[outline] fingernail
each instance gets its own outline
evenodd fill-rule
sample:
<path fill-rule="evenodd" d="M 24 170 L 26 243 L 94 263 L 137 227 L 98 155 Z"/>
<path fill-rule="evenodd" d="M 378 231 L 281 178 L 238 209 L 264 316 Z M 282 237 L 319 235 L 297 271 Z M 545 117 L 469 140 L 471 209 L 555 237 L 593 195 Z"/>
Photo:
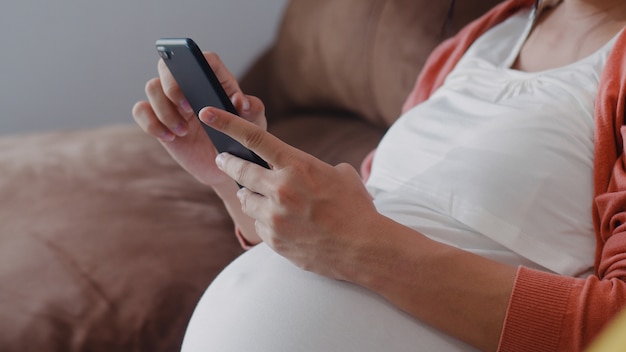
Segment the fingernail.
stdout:
<path fill-rule="evenodd" d="M 225 161 L 225 157 L 223 153 L 219 153 L 221 154 L 218 154 L 215 160 L 216 164 L 218 167 L 218 168 L 222 169 Z"/>
<path fill-rule="evenodd" d="M 173 133 L 169 131 L 165 131 L 158 137 L 159 139 L 165 142 L 169 142 L 173 141 L 176 137 Z"/>
<path fill-rule="evenodd" d="M 185 99 L 184 99 L 179 102 L 179 105 L 181 108 L 185 113 L 189 113 L 193 112 L 193 110 L 191 106 L 187 100 Z"/>
<path fill-rule="evenodd" d="M 244 96 L 243 95 L 242 106 L 243 111 L 248 111 L 250 108 L 250 103 L 248 98 Z"/>
<path fill-rule="evenodd" d="M 186 135 L 188 131 L 186 124 L 182 123 L 178 123 L 173 129 L 173 131 L 177 136 L 182 137 Z"/>
<path fill-rule="evenodd" d="M 214 121 L 216 117 L 215 113 L 210 109 L 209 108 L 205 108 L 201 110 L 200 115 L 202 115 L 202 121 L 206 123 L 210 123 Z"/>

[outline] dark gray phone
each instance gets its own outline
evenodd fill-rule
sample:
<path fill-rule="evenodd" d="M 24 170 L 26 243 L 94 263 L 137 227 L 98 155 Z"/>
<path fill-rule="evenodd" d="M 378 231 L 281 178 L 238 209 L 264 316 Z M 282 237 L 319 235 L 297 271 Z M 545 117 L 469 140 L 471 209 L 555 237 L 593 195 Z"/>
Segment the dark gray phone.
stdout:
<path fill-rule="evenodd" d="M 238 113 L 224 90 L 215 74 L 205 59 L 200 49 L 192 39 L 186 38 L 164 38 L 157 40 L 156 45 L 158 53 L 165 63 L 197 116 L 201 109 L 208 106 L 216 107 L 237 115 Z M 241 158 L 255 163 L 269 169 L 269 165 L 256 154 L 231 137 L 202 123 L 204 129 L 219 152 L 227 152 Z"/>

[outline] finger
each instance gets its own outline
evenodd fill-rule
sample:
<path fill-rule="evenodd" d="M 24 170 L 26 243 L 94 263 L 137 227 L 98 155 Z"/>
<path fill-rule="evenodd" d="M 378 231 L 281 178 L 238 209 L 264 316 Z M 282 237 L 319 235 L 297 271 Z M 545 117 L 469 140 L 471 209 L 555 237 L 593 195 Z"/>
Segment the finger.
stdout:
<path fill-rule="evenodd" d="M 219 55 L 213 52 L 202 52 L 205 58 L 211 67 L 223 88 L 226 93 L 229 97 L 239 115 L 249 120 L 248 116 L 250 115 L 251 105 L 249 97 L 243 93 L 236 78 L 227 68 L 219 56 Z M 257 120 L 256 115 L 254 120 Z"/>
<path fill-rule="evenodd" d="M 267 129 L 267 122 L 265 116 L 265 109 L 264 105 L 260 99 L 256 97 L 252 96 L 248 96 L 243 94 L 236 94 L 233 98 L 233 103 L 235 107 L 239 113 L 239 116 L 259 126 L 265 130 Z"/>
<path fill-rule="evenodd" d="M 243 95 L 237 80 L 233 74 L 227 69 L 225 65 L 222 61 L 218 54 L 211 52 L 202 52 L 205 58 L 211 67 L 226 93 L 232 100 L 233 96 L 238 93 Z"/>
<path fill-rule="evenodd" d="M 136 122 L 144 132 L 157 138 L 166 143 L 175 139 L 175 135 L 158 120 L 149 102 L 145 101 L 140 101 L 133 106 L 132 113 L 133 117 Z"/>
<path fill-rule="evenodd" d="M 159 121 L 177 136 L 185 136 L 188 131 L 188 125 L 184 117 L 180 114 L 178 109 L 166 95 L 162 86 L 162 82 L 158 77 L 149 81 L 146 85 L 146 94 L 151 105 Z"/>
<path fill-rule="evenodd" d="M 253 151 L 263 159 L 277 168 L 281 168 L 292 164 L 293 159 L 299 157 L 302 152 L 281 141 L 281 140 L 267 132 L 262 128 L 244 119 L 220 109 L 210 107 L 206 107 L 200 111 L 199 118 L 205 123 L 213 128 L 226 134 L 238 141 L 247 148 Z"/>
<path fill-rule="evenodd" d="M 189 103 L 180 89 L 178 85 L 165 63 L 161 58 L 158 63 L 158 67 L 159 77 L 161 82 L 162 90 L 167 98 L 177 106 L 178 110 L 188 119 L 194 116 L 193 110 Z"/>
<path fill-rule="evenodd" d="M 261 240 L 272 248 L 274 248 L 274 242 L 271 235 L 272 234 L 272 230 L 268 225 L 263 222 L 256 220 L 254 224 L 255 226 L 255 230 L 258 235 L 261 239 Z"/>
<path fill-rule="evenodd" d="M 226 67 L 218 55 L 212 52 L 202 52 L 207 62 L 211 67 L 227 95 L 240 113 L 249 106 L 249 102 L 241 90 L 236 78 Z M 158 69 L 159 75 L 162 81 L 163 90 L 168 98 L 177 105 L 183 115 L 188 119 L 194 115 L 191 107 L 164 61 L 161 59 L 158 63 Z M 238 107 L 235 101 L 237 95 L 240 103 Z"/>
<path fill-rule="evenodd" d="M 268 180 L 270 179 L 269 170 L 256 164 L 232 155 L 228 153 L 221 153 L 217 156 L 215 161 L 219 169 L 225 173 L 238 183 L 251 191 L 262 195 L 264 194 L 268 194 L 270 187 Z"/>
<path fill-rule="evenodd" d="M 245 214 L 253 218 L 258 220 L 267 218 L 269 214 L 268 209 L 271 209 L 268 205 L 268 198 L 258 193 L 252 191 L 247 188 L 242 188 L 237 192 L 237 196 L 241 204 L 241 208 L 244 213 Z"/>
<path fill-rule="evenodd" d="M 241 117 L 250 113 L 250 103 L 249 99 L 242 93 L 238 92 L 231 97 L 231 101 L 238 113 Z"/>

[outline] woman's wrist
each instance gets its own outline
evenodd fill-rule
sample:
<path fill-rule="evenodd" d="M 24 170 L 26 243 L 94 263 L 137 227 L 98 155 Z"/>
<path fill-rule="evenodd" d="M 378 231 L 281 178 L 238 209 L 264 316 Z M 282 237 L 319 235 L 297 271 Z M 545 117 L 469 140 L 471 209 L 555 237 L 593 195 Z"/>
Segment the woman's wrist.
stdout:
<path fill-rule="evenodd" d="M 419 246 L 420 234 L 378 213 L 377 217 L 370 217 L 367 226 L 368 232 L 375 235 L 361 241 L 358 245 L 353 247 L 352 258 L 353 262 L 351 266 L 354 270 L 349 275 L 348 281 L 380 293 L 386 290 L 390 280 L 400 275 L 408 264 L 403 258 L 417 259 L 404 253 L 409 249 L 414 254 L 414 249 Z"/>
<path fill-rule="evenodd" d="M 238 187 L 237 187 L 235 182 L 232 179 L 228 179 L 224 181 L 219 183 L 213 184 L 211 186 L 217 195 L 223 200 L 226 198 L 230 198 L 230 195 L 234 192 L 236 192 Z"/>
<path fill-rule="evenodd" d="M 252 246 L 262 241 L 257 234 L 255 228 L 254 220 L 242 212 L 241 204 L 237 196 L 237 192 L 239 188 L 236 183 L 231 179 L 229 179 L 225 182 L 212 185 L 212 188 L 224 204 L 231 218 L 236 226 L 236 235 L 241 243 L 245 240 L 246 246 Z"/>

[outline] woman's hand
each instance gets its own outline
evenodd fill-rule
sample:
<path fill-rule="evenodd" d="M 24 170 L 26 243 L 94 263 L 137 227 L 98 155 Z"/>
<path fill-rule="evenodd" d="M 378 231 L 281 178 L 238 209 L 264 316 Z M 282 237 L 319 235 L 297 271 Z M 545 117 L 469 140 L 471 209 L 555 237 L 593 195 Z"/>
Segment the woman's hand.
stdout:
<path fill-rule="evenodd" d="M 145 88 L 148 100 L 137 102 L 133 108 L 133 117 L 140 127 L 148 134 L 157 138 L 178 163 L 201 182 L 207 185 L 213 186 L 233 181 L 215 166 L 216 151 L 210 139 L 204 130 L 164 62 L 160 60 L 158 66 L 159 77 L 148 81 Z M 264 114 L 264 106 L 258 98 L 244 95 L 235 78 L 224 65 L 215 53 L 204 53 L 205 57 L 239 113 L 243 118 L 254 123 L 262 129 L 266 129 L 266 120 Z"/>
<path fill-rule="evenodd" d="M 224 111 L 213 108 L 204 108 L 199 115 L 200 119 L 212 127 L 227 134 L 255 152 L 274 167 L 270 170 L 228 154 L 220 154 L 215 161 L 219 169 L 245 187 L 237 193 L 243 212 L 254 219 L 254 230 L 266 244 L 301 268 L 329 277 L 354 283 L 380 294 L 397 307 L 434 327 L 484 350 L 495 350 L 498 344 L 517 269 L 430 239 L 418 232 L 378 213 L 356 170 L 345 164 L 332 166 L 286 144 L 259 127 Z"/>
<path fill-rule="evenodd" d="M 300 267 L 324 275 L 344 280 L 354 268 L 351 256 L 363 241 L 371 240 L 367 235 L 372 233 L 372 223 L 380 217 L 356 170 L 347 164 L 332 166 L 286 144 L 257 126 L 224 111 L 213 108 L 205 108 L 200 113 L 200 119 L 212 127 L 229 135 L 256 153 L 273 166 L 270 170 L 228 154 L 220 154 L 217 158 L 217 166 L 244 187 L 237 194 L 244 213 L 255 219 L 255 230 L 265 243 Z"/>

